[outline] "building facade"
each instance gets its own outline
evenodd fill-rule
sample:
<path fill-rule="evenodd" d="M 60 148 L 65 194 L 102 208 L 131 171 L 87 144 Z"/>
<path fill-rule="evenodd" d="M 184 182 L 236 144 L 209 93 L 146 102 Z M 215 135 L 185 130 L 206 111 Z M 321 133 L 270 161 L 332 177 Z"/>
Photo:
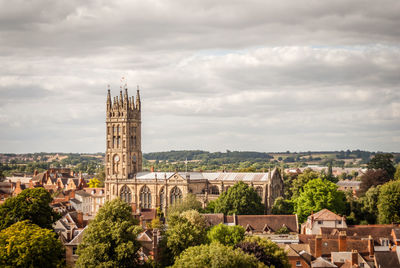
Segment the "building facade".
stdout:
<path fill-rule="evenodd" d="M 220 172 L 150 172 L 142 171 L 141 128 L 141 101 L 138 89 L 136 99 L 128 96 L 128 91 L 125 86 L 123 95 L 122 88 L 119 96 L 114 97 L 112 102 L 110 90 L 108 90 L 106 113 L 106 153 L 105 157 L 106 175 L 105 188 L 107 201 L 119 197 L 129 203 L 134 210 L 160 208 L 165 211 L 170 205 L 185 197 L 189 193 L 195 194 L 197 198 L 205 207 L 209 201 L 217 199 L 219 195 L 237 182 L 242 181 L 254 188 L 261 198 L 267 211 L 271 208 L 275 199 L 283 194 L 283 181 L 279 170 L 275 169 L 264 173 L 242 173 Z"/>

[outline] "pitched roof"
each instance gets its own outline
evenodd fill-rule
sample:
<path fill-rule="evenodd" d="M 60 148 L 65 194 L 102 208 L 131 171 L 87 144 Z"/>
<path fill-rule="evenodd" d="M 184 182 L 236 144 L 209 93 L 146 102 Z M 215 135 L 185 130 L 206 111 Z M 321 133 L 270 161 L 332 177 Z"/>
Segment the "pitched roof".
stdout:
<path fill-rule="evenodd" d="M 73 238 L 68 244 L 69 245 L 79 245 L 83 240 L 84 233 L 87 227 L 84 228 L 84 229 L 80 231 L 78 235 Z"/>
<path fill-rule="evenodd" d="M 397 253 L 395 252 L 375 252 L 375 261 L 377 265 L 377 267 L 384 268 L 399 268 L 400 266 L 400 265 Z"/>
<path fill-rule="evenodd" d="M 342 217 L 338 215 L 327 209 L 323 209 L 318 212 L 312 215 L 315 221 L 316 220 L 342 220 Z M 311 217 L 310 215 L 309 217 Z"/>
<path fill-rule="evenodd" d="M 225 218 L 223 213 L 214 213 L 216 214 L 211 213 L 209 214 L 201 214 L 203 215 L 210 226 L 214 226 L 219 224 L 221 223 L 225 223 Z"/>
<path fill-rule="evenodd" d="M 336 268 L 338 267 L 334 264 L 326 260 L 321 257 L 318 257 L 316 260 L 312 261 L 311 266 L 312 267 L 323 268 L 328 267 L 332 267 Z"/>
<path fill-rule="evenodd" d="M 236 215 L 237 219 L 237 224 L 243 226 L 245 229 L 249 224 L 254 230 L 254 232 L 263 232 L 266 224 L 274 233 L 285 225 L 292 232 L 298 232 L 297 215 Z"/>
<path fill-rule="evenodd" d="M 346 228 L 321 227 L 321 234 L 324 235 L 337 236 L 341 230 L 346 232 L 347 237 L 360 238 L 368 238 L 370 234 L 374 238 L 375 243 L 380 244 L 380 238 L 387 238 L 392 240 L 392 229 L 398 227 L 398 225 L 388 224 L 384 225 L 357 225 L 349 226 Z"/>

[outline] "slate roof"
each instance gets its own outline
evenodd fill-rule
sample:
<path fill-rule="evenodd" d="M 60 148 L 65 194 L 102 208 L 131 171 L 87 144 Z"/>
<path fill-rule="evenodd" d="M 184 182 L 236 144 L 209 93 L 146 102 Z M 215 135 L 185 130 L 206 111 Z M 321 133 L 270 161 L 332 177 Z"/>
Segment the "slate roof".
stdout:
<path fill-rule="evenodd" d="M 263 173 L 252 173 L 230 172 L 170 172 L 140 172 L 135 176 L 139 180 L 152 180 L 156 178 L 159 180 L 169 179 L 175 174 L 177 174 L 184 178 L 188 176 L 190 177 L 190 180 L 198 180 L 221 181 L 244 181 L 265 182 L 269 180 L 269 172 Z M 277 171 L 273 170 L 271 176 Z"/>

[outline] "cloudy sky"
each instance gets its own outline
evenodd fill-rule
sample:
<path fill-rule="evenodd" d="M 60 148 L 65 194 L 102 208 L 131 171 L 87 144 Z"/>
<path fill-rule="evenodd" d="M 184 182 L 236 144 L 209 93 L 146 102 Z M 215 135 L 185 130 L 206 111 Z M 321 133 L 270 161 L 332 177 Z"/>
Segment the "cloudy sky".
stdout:
<path fill-rule="evenodd" d="M 363 149 L 377 151 L 400 151 L 400 1 L 366 1 L 353 0 L 333 1 L 200 0 L 102 1 L 56 1 L 52 0 L 12 1 L 0 0 L 0 152 L 105 152 L 105 110 L 106 90 L 109 83 L 114 95 L 118 94 L 122 75 L 127 78 L 130 93 L 135 94 L 136 85 L 140 84 L 142 100 L 142 148 L 144 152 L 187 149 L 202 149 L 212 151 L 238 150 L 271 151 L 297 151 Z"/>

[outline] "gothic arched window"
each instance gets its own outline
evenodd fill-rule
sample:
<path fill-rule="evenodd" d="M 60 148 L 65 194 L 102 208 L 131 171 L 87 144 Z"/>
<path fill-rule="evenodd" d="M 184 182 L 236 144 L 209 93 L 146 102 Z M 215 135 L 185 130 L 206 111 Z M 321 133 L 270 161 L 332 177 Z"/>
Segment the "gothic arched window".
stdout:
<path fill-rule="evenodd" d="M 217 186 L 211 186 L 210 190 L 210 194 L 220 195 L 219 194 L 219 190 Z"/>
<path fill-rule="evenodd" d="M 146 186 L 144 186 L 141 188 L 140 195 L 140 204 L 141 208 L 151 208 L 151 193 L 150 189 Z"/>
<path fill-rule="evenodd" d="M 124 185 L 121 189 L 120 194 L 120 198 L 124 201 L 128 203 L 131 203 L 131 191 L 128 186 Z"/>
<path fill-rule="evenodd" d="M 258 195 L 262 198 L 263 196 L 263 190 L 261 186 L 257 186 L 259 187 L 255 187 L 257 188 L 255 189 Z"/>
<path fill-rule="evenodd" d="M 182 198 L 182 193 L 180 189 L 176 186 L 171 190 L 170 195 L 170 202 L 171 204 L 175 204 L 176 202 L 180 202 Z"/>
<path fill-rule="evenodd" d="M 164 186 L 160 191 L 160 196 L 159 194 L 160 202 L 160 208 L 163 208 L 165 204 L 165 193 Z"/>

